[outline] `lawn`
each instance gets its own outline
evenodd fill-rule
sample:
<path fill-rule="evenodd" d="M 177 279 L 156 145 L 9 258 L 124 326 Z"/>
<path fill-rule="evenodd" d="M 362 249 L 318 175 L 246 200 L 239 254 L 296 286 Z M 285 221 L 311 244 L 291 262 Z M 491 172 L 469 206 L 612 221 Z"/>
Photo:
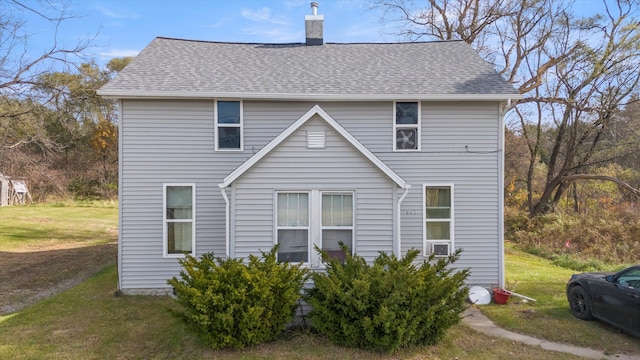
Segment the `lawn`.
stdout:
<path fill-rule="evenodd" d="M 360 359 L 494 359 L 498 358 L 521 359 L 578 359 L 571 355 L 552 352 L 480 334 L 461 324 L 454 326 L 438 346 L 408 348 L 389 356 L 335 346 L 307 329 L 284 333 L 279 340 L 242 351 L 214 351 L 202 345 L 174 314 L 179 305 L 171 298 L 148 296 L 113 296 L 116 289 L 116 267 L 110 264 L 82 283 L 10 315 L 0 317 L 0 358 L 23 359 L 151 359 L 164 358 L 199 359 L 271 359 L 288 357 L 304 359 L 333 359 L 337 358 Z M 551 265 L 546 261 L 510 249 L 507 258 L 509 289 L 538 299 L 537 303 L 521 304 L 512 300 L 507 306 L 488 305 L 481 309 L 502 325 L 513 330 L 576 344 L 594 343 L 591 347 L 620 352 L 622 348 L 640 354 L 637 341 L 599 324 L 583 322 L 573 319 L 567 309 L 563 287 L 569 272 Z M 71 247 L 91 251 L 114 241 L 113 228 L 117 228 L 117 208 L 113 205 L 58 204 L 5 208 L 0 209 L 0 256 L 40 247 L 37 243 L 47 243 L 47 247 Z M 46 252 L 42 256 L 49 266 L 54 266 Z M 573 334 L 584 333 L 590 341 Z M 0 276 L 8 270 L 0 265 Z M 69 226 L 77 230 L 68 233 Z"/>
<path fill-rule="evenodd" d="M 503 357 L 511 359 L 578 359 L 573 356 L 555 353 L 509 341 L 487 337 L 470 330 L 463 325 L 456 325 L 438 346 L 405 349 L 391 356 L 378 354 L 339 347 L 308 331 L 301 331 L 284 334 L 280 340 L 241 351 L 213 351 L 202 345 L 194 335 L 187 331 L 180 320 L 171 313 L 178 308 L 171 298 L 148 296 L 114 296 L 116 275 L 115 267 L 111 266 L 98 273 L 87 281 L 65 292 L 47 299 L 16 314 L 0 318 L 0 359 L 159 359 L 274 359 L 287 357 L 301 359 L 450 359 L 458 358 L 493 359 Z"/>
<path fill-rule="evenodd" d="M 547 260 L 522 252 L 507 244 L 506 249 L 506 289 L 536 299 L 536 302 L 527 302 L 512 296 L 507 306 L 501 305 L 493 305 L 482 307 L 482 312 L 502 327 L 516 332 L 531 335 L 539 338 L 602 350 L 611 353 L 620 353 L 627 352 L 640 354 L 640 341 L 600 322 L 596 321 L 589 322 L 579 320 L 573 317 L 569 309 L 565 291 L 566 282 L 575 271 L 562 268 L 553 265 Z"/>

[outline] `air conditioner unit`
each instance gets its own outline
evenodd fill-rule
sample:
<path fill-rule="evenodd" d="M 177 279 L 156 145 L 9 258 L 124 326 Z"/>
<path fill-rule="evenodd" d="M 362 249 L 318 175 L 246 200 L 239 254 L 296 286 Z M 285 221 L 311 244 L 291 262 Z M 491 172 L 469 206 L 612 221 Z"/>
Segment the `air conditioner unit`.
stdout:
<path fill-rule="evenodd" d="M 435 255 L 437 257 L 445 257 L 450 255 L 450 244 L 448 243 L 433 243 L 431 247 L 431 253 Z"/>

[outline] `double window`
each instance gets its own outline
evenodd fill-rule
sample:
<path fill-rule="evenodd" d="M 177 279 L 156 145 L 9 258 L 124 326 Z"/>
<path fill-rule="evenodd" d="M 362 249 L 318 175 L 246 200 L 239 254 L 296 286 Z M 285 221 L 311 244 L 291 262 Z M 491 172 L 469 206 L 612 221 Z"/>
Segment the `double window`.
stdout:
<path fill-rule="evenodd" d="M 453 245 L 453 185 L 424 185 L 424 207 L 424 232 L 424 253 L 427 254 L 435 253 L 436 256 L 447 256 L 451 254 Z"/>
<path fill-rule="evenodd" d="M 215 120 L 215 149 L 221 151 L 228 150 L 232 151 L 234 150 L 239 151 L 243 150 L 243 110 L 242 101 L 216 101 L 214 114 Z"/>
<path fill-rule="evenodd" d="M 163 217 L 164 229 L 163 233 L 164 243 L 164 255 L 168 257 L 178 257 L 182 256 L 186 253 L 193 254 L 195 246 L 195 184 L 165 184 L 163 193 L 164 203 L 164 213 Z"/>
<path fill-rule="evenodd" d="M 395 102 L 394 105 L 393 133 L 394 139 L 394 151 L 419 151 L 421 146 L 420 121 L 421 123 L 420 102 Z"/>
<path fill-rule="evenodd" d="M 278 256 L 279 261 L 301 262 L 308 263 L 314 266 L 319 266 L 320 259 L 313 247 L 317 246 L 333 257 L 344 259 L 345 255 L 339 246 L 340 242 L 344 243 L 351 252 L 353 248 L 354 225 L 353 192 L 324 192 L 315 190 L 308 192 L 276 192 L 276 240 L 279 245 Z"/>

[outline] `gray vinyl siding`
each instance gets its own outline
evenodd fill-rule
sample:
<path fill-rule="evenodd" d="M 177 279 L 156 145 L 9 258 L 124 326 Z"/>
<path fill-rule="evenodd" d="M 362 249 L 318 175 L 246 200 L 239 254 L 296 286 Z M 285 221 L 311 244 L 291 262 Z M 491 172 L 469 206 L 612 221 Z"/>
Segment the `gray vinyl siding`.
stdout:
<path fill-rule="evenodd" d="M 355 231 L 355 246 L 358 254 L 372 260 L 379 251 L 391 252 L 393 243 L 393 222 L 394 184 L 367 159 L 358 153 L 338 134 L 317 117 L 311 120 L 238 180 L 234 186 L 235 219 L 233 248 L 237 257 L 245 257 L 259 250 L 268 250 L 274 245 L 274 195 L 276 191 L 354 191 Z M 306 149 L 306 132 L 324 130 L 326 137 L 326 147 L 322 149 Z"/>
<path fill-rule="evenodd" d="M 244 101 L 244 152 L 214 152 L 213 100 L 123 100 L 121 124 L 121 249 L 120 269 L 123 289 L 165 288 L 167 279 L 179 273 L 178 260 L 162 256 L 162 187 L 164 183 L 196 183 L 196 255 L 212 251 L 219 255 L 225 254 L 225 203 L 218 186 L 226 176 L 263 147 L 316 104 L 311 102 Z M 393 152 L 393 102 L 319 102 L 320 106 L 352 135 L 412 186 L 401 210 L 415 210 L 417 215 L 401 215 L 402 252 L 414 247 L 422 250 L 422 187 L 424 183 L 447 183 L 455 186 L 455 245 L 465 250 L 457 266 L 472 269 L 470 284 L 497 284 L 499 280 L 499 263 L 500 181 L 499 116 L 497 102 L 422 102 L 422 152 Z M 232 202 L 231 255 L 242 257 L 273 245 L 273 191 L 301 189 L 356 190 L 356 229 L 358 253 L 370 257 L 379 250 L 392 251 L 394 202 L 401 193 L 388 178 L 357 153 L 332 130 L 327 130 L 328 147 L 325 152 L 306 150 L 304 134 L 299 131 L 236 181 L 227 192 Z M 302 127 L 324 127 L 323 122 L 314 119 Z"/>

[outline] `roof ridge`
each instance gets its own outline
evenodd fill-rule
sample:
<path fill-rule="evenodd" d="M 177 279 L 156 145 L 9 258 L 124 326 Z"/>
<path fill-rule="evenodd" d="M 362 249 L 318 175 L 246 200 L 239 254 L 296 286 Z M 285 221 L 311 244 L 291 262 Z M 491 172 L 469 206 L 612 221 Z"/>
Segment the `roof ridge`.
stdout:
<path fill-rule="evenodd" d="M 268 45 L 281 46 L 302 45 L 306 46 L 304 42 L 282 43 L 269 43 L 247 42 L 220 41 L 191 39 L 157 36 L 156 39 L 176 41 L 193 42 L 217 44 L 249 45 Z M 325 42 L 324 45 L 392 45 L 415 44 L 424 44 L 447 43 L 463 42 L 463 40 L 458 40 L 454 39 L 452 40 L 437 40 L 429 41 L 389 42 Z"/>

